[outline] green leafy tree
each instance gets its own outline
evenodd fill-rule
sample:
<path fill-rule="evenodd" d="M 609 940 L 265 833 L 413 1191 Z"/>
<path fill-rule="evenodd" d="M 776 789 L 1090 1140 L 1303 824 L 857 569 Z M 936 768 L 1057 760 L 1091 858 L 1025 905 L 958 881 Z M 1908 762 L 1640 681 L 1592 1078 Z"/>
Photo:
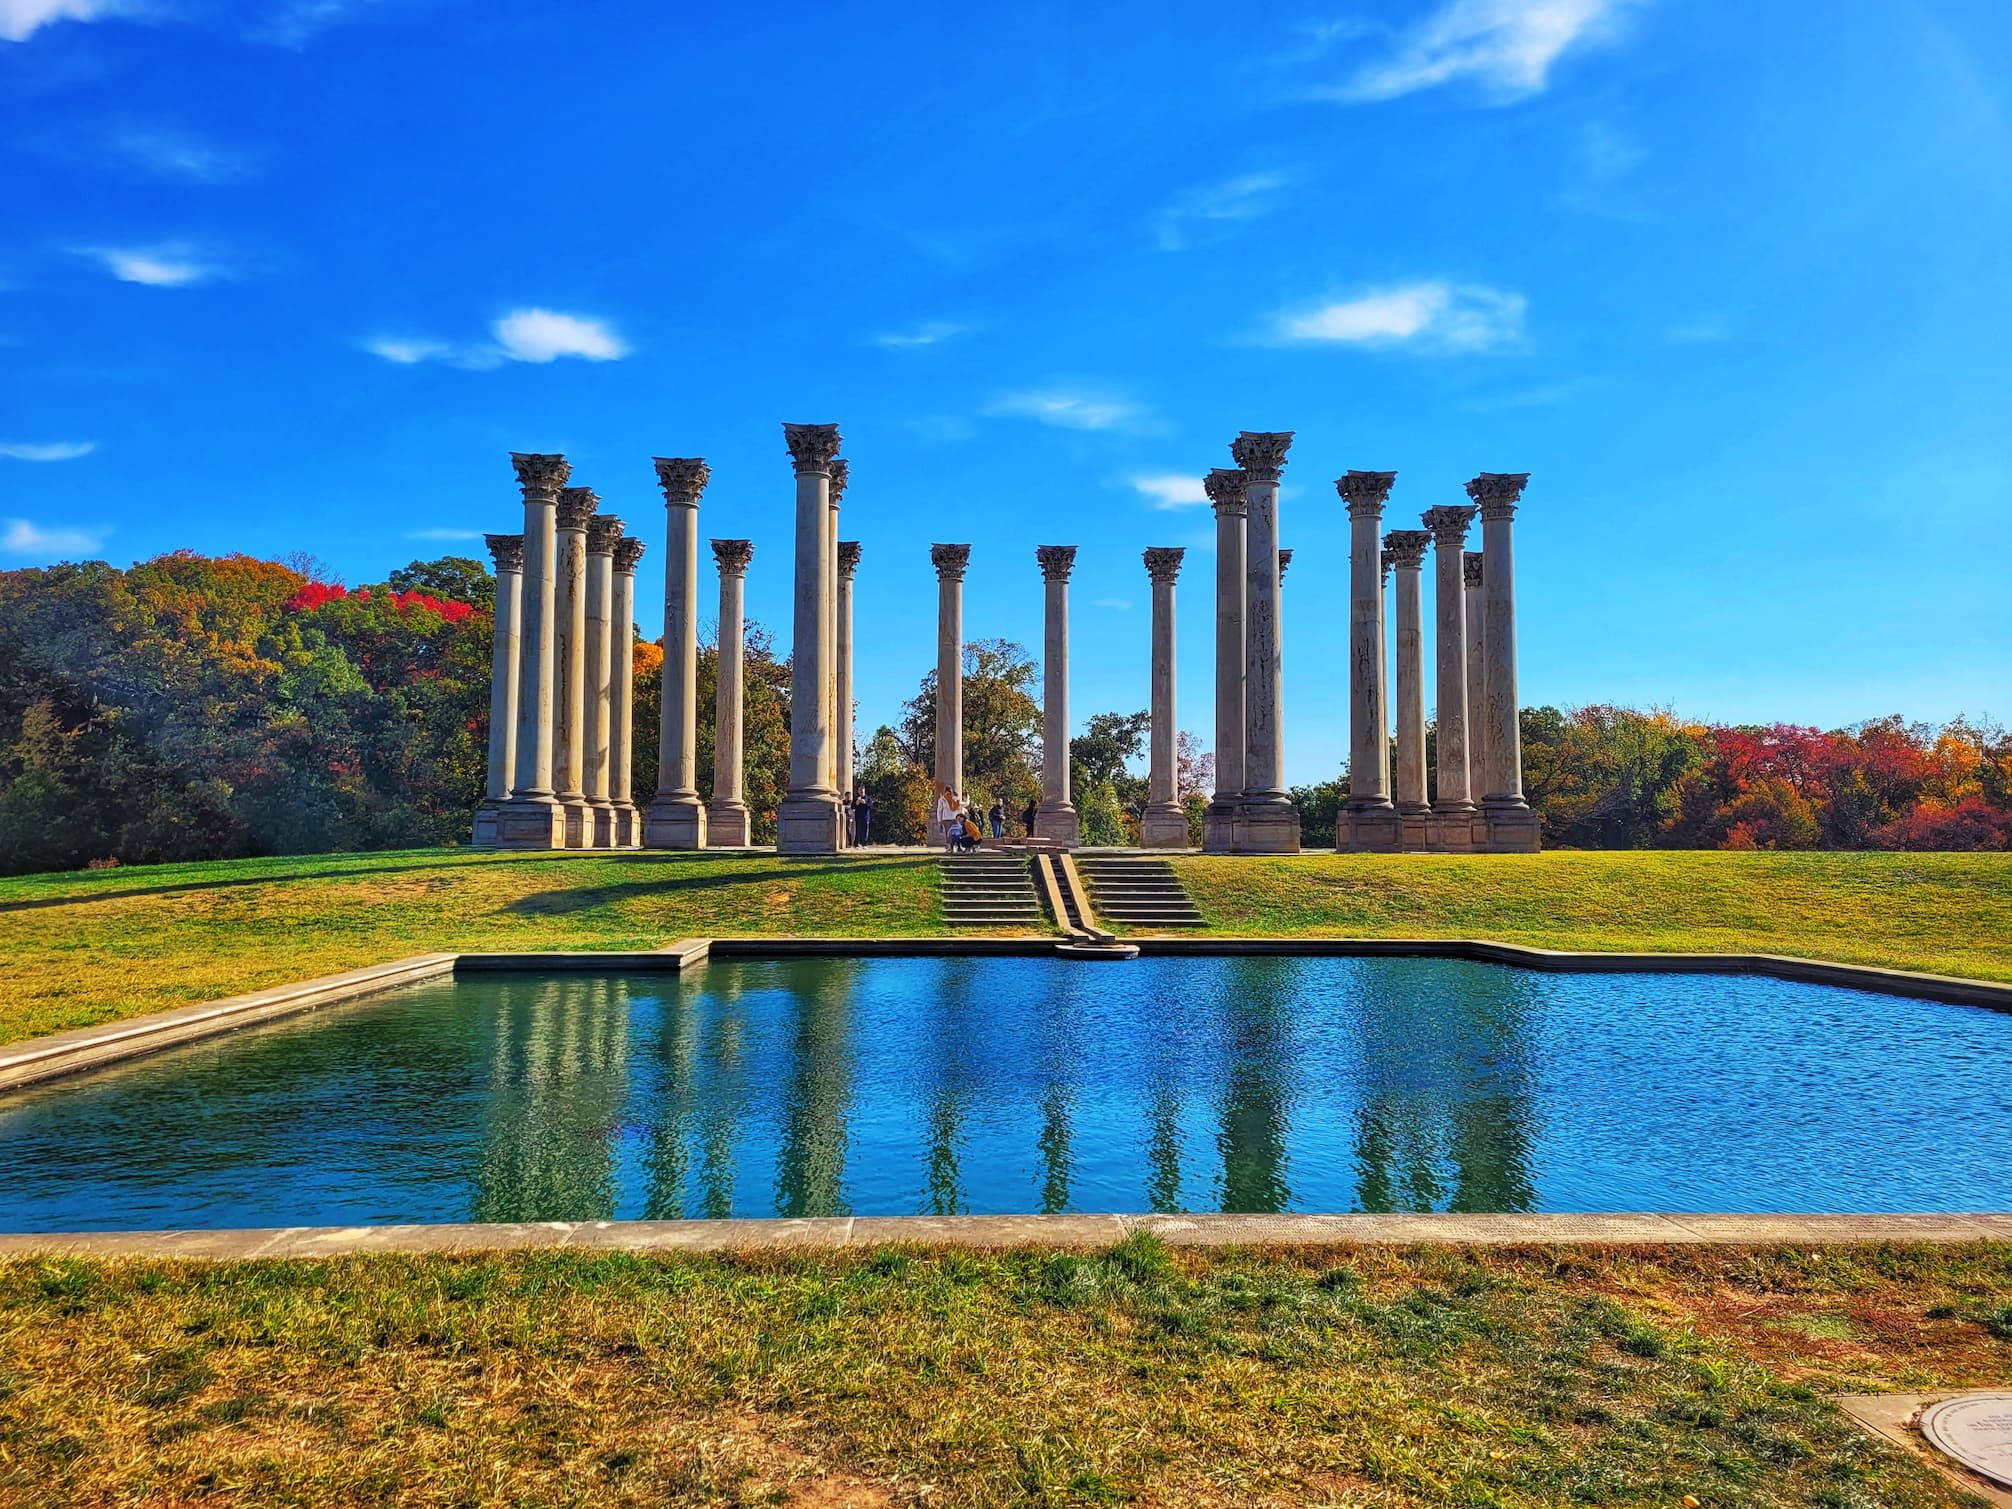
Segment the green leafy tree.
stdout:
<path fill-rule="evenodd" d="M 1034 693 L 1039 670 L 1020 645 L 1003 639 L 968 642 L 963 648 L 962 685 L 965 797 L 981 806 L 998 799 L 1014 812 L 1039 795 L 1038 762 L 1041 710 Z M 937 680 L 933 670 L 924 676 L 917 695 L 905 704 L 899 733 L 902 745 L 919 769 L 934 772 Z"/>
<path fill-rule="evenodd" d="M 387 584 L 397 593 L 420 593 L 437 598 L 494 609 L 495 580 L 482 561 L 466 557 L 446 556 L 430 561 L 415 561 L 391 573 Z"/>

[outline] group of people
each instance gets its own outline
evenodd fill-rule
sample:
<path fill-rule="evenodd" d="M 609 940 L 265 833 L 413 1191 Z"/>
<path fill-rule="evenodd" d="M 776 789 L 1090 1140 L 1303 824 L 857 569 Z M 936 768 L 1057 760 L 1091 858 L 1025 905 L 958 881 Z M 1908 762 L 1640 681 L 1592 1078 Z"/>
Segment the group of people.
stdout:
<path fill-rule="evenodd" d="M 949 852 L 971 853 L 980 847 L 985 836 L 985 825 L 989 823 L 990 836 L 996 840 L 1005 836 L 1007 814 L 1003 799 L 995 799 L 988 811 L 981 813 L 976 804 L 967 803 L 959 794 L 932 781 L 936 794 L 934 813 L 935 823 Z M 1025 832 L 1033 833 L 1036 804 L 1030 800 L 1023 815 Z"/>

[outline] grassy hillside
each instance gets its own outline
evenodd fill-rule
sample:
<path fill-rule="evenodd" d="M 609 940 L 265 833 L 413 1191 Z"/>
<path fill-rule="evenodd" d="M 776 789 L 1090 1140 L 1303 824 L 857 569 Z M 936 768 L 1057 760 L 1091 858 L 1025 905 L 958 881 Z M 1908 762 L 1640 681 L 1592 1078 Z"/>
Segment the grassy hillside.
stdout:
<path fill-rule="evenodd" d="M 447 850 L 237 861 L 0 879 L 0 1042 L 179 1005 L 435 949 L 647 949 L 684 935 L 941 935 L 933 857 L 814 860 L 667 854 L 519 855 Z M 1215 932 L 1227 934 L 1490 938 L 1564 948 L 1774 952 L 2012 980 L 2012 855 L 1774 854 L 1659 852 L 1467 857 L 1306 855 L 1289 859 L 1188 857 L 1174 861 Z"/>

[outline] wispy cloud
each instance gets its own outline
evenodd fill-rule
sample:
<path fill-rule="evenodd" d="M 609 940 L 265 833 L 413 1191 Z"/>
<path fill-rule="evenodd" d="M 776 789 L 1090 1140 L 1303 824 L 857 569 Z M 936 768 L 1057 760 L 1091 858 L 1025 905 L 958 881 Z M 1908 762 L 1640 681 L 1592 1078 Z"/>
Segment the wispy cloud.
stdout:
<path fill-rule="evenodd" d="M 48 463 L 77 459 L 90 454 L 97 448 L 95 442 L 78 442 L 31 443 L 27 442 L 0 442 L 0 457 L 27 462 Z"/>
<path fill-rule="evenodd" d="M 439 362 L 469 370 L 491 370 L 506 361 L 545 364 L 567 356 L 596 362 L 619 360 L 630 350 L 610 325 L 600 319 L 537 308 L 513 310 L 493 323 L 491 342 L 455 343 L 428 337 L 380 334 L 364 338 L 359 344 L 363 350 L 399 365 Z"/>
<path fill-rule="evenodd" d="M 121 0 L 0 0 L 0 41 L 23 42 L 44 26 L 60 20 L 89 21 L 121 13 L 130 8 Z"/>
<path fill-rule="evenodd" d="M 1367 290 L 1354 298 L 1286 311 L 1274 317 L 1274 338 L 1291 343 L 1336 343 L 1378 347 L 1403 347 L 1436 352 L 1477 352 L 1518 344 L 1523 338 L 1527 299 L 1520 294 L 1438 280 L 1428 280 Z"/>
<path fill-rule="evenodd" d="M 342 26 L 404 19 L 430 8 L 421 0 L 271 0 L 243 33 L 250 42 L 300 50 L 329 30 Z"/>
<path fill-rule="evenodd" d="M 920 348 L 940 343 L 968 332 L 969 325 L 952 321 L 926 321 L 903 330 L 883 332 L 872 336 L 872 343 L 883 348 L 901 350 Z"/>
<path fill-rule="evenodd" d="M 232 269 L 215 252 L 190 242 L 176 241 L 144 246 L 103 246 L 74 248 L 77 254 L 97 262 L 120 281 L 158 287 L 181 287 L 232 276 Z"/>
<path fill-rule="evenodd" d="M 448 528 L 428 528 L 405 532 L 403 538 L 414 541 L 453 542 L 475 541 L 483 538 L 483 531 Z"/>
<path fill-rule="evenodd" d="M 115 128 L 107 135 L 107 146 L 117 161 L 150 176 L 178 182 L 214 185 L 239 181 L 251 176 L 257 167 L 249 154 L 171 127 L 128 125 Z"/>
<path fill-rule="evenodd" d="M 1134 606 L 1134 602 L 1129 599 L 1113 597 L 1101 597 L 1092 600 L 1092 606 L 1115 611 L 1130 611 Z"/>
<path fill-rule="evenodd" d="M 83 528 L 44 528 L 22 518 L 0 518 L 0 553 L 16 556 L 50 559 L 90 555 L 101 546 L 109 531 Z"/>
<path fill-rule="evenodd" d="M 1156 510 L 1172 510 L 1205 504 L 1208 500 L 1200 477 L 1181 474 L 1148 474 L 1131 476 L 1125 480 Z"/>
<path fill-rule="evenodd" d="M 1582 127 L 1571 158 L 1571 176 L 1559 200 L 1567 210 L 1636 223 L 1648 217 L 1630 190 L 1629 178 L 1651 155 L 1643 143 L 1605 122 L 1593 120 Z"/>
<path fill-rule="evenodd" d="M 1218 182 L 1192 187 L 1181 192 L 1157 217 L 1155 228 L 1158 247 L 1165 252 L 1188 249 L 1203 230 L 1258 219 L 1276 209 L 1278 192 L 1292 182 L 1292 174 L 1280 169 L 1250 173 Z"/>
<path fill-rule="evenodd" d="M 1148 419 L 1149 411 L 1139 404 L 1104 392 L 1061 386 L 1007 393 L 994 398 L 984 409 L 988 415 L 1031 419 L 1057 428 L 1096 431 L 1138 427 Z"/>
<path fill-rule="evenodd" d="M 1553 65 L 1565 54 L 1612 38 L 1623 14 L 1642 0 L 1447 0 L 1440 7 L 1397 35 L 1386 55 L 1364 65 L 1339 84 L 1316 92 L 1324 97 L 1353 102 L 1380 101 L 1461 81 L 1476 82 L 1486 96 L 1501 104 L 1539 93 L 1547 86 Z"/>

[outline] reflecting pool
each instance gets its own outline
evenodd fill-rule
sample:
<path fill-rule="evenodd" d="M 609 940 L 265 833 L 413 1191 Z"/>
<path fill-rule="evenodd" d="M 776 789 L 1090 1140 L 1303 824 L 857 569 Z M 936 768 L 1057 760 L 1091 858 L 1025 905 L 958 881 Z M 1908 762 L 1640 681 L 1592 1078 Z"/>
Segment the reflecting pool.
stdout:
<path fill-rule="evenodd" d="M 1096 1210 L 1213 1211 L 1961 1210 L 2012 1208 L 2012 1014 L 1755 978 L 1542 974 L 1453 960 L 1272 958 L 1149 959 L 1116 965 L 1025 959 L 714 961 L 683 976 L 468 975 L 221 1038 L 0 1100 L 0 1230 L 60 1230 L 409 1222 Z"/>

